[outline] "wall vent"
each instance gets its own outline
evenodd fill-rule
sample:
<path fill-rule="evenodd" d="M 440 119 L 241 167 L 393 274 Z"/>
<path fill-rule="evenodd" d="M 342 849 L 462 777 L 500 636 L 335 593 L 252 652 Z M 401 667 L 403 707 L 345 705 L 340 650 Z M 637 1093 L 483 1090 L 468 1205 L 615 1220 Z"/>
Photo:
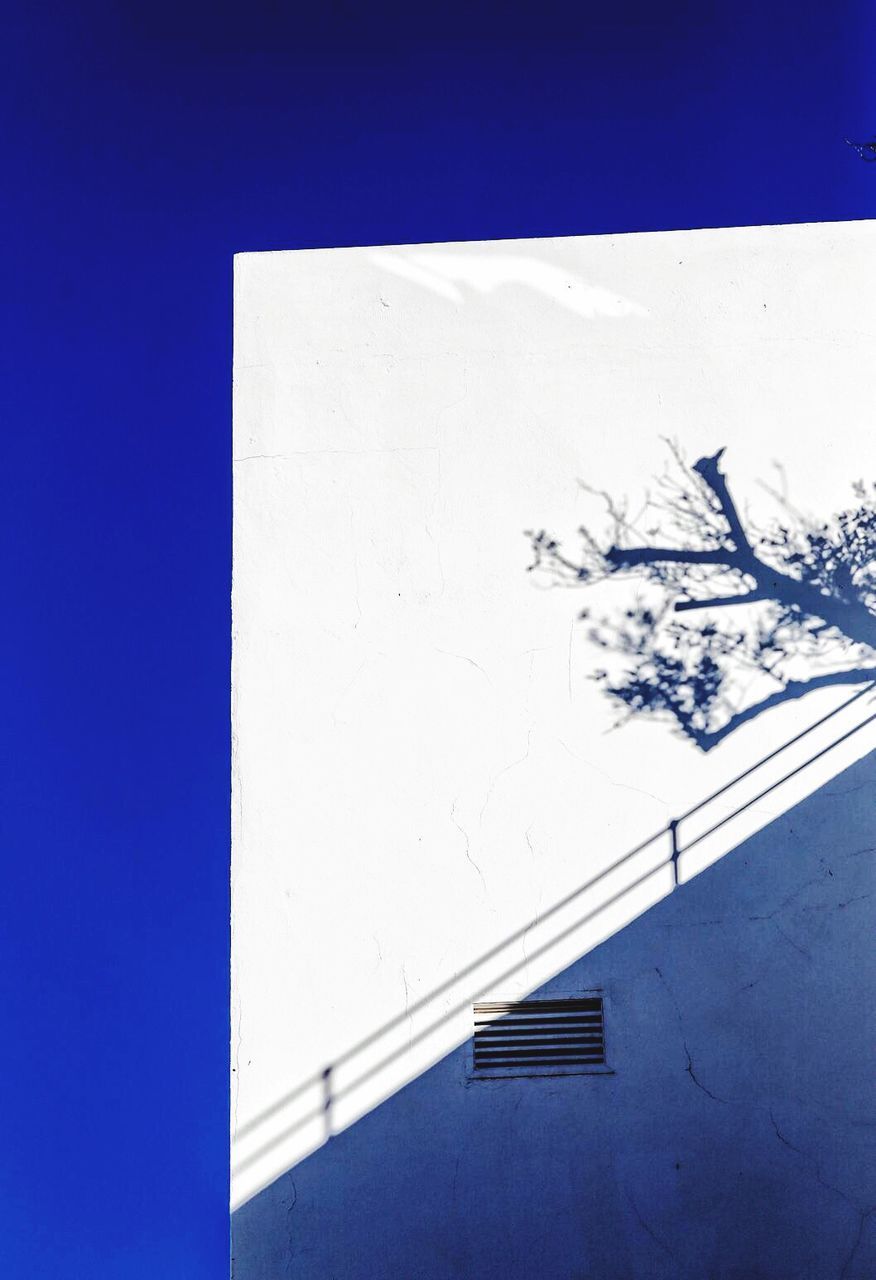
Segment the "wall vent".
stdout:
<path fill-rule="evenodd" d="M 562 999 L 476 1003 L 474 1007 L 473 1076 L 483 1076 L 580 1074 L 605 1071 L 603 997 L 594 995 Z"/>

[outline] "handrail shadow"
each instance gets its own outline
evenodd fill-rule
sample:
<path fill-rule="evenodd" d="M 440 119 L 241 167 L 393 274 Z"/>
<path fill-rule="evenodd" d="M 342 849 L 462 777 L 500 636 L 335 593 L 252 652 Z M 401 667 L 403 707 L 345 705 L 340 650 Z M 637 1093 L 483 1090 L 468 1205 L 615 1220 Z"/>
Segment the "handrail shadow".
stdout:
<path fill-rule="evenodd" d="M 679 885 L 679 862 L 687 853 L 734 818 L 876 720 L 874 712 L 691 839 L 686 845 L 679 840 L 679 828 L 717 799 L 876 689 L 875 680 L 684 812 L 614 862 L 474 960 L 314 1074 L 236 1131 L 237 1140 L 250 1136 L 311 1089 L 321 1088 L 321 1102 L 293 1123 L 285 1127 L 233 1166 L 236 1174 L 243 1173 L 308 1124 L 323 1115 L 326 1138 L 332 1135 L 332 1109 L 337 1103 L 433 1034 L 440 1026 L 462 1012 L 483 993 L 481 989 L 466 994 L 466 999 L 445 1010 L 399 1047 L 379 1059 L 339 1089 L 333 1088 L 333 1078 L 338 1068 L 349 1065 L 393 1031 L 490 962 L 536 927 L 544 924 L 659 841 L 668 840 L 669 853 L 657 863 L 538 947 L 497 975 L 491 976 L 488 986 L 503 982 L 670 866 L 674 877 L 670 891 Z"/>

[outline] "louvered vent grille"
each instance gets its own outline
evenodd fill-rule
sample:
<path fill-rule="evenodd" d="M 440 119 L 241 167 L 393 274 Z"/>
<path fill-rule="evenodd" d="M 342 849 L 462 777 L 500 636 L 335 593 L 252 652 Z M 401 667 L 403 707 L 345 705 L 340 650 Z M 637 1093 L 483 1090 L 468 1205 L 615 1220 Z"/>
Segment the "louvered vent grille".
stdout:
<path fill-rule="evenodd" d="M 515 1074 L 539 1075 L 599 1068 L 605 1065 L 603 997 L 589 996 L 557 1000 L 479 1003 L 474 1006 L 474 1070 L 476 1075 Z"/>

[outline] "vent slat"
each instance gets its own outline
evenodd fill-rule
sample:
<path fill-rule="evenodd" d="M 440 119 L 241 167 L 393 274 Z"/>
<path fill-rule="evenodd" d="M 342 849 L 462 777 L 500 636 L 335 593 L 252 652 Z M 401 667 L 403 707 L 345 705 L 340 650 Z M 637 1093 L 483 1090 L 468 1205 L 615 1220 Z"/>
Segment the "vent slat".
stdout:
<path fill-rule="evenodd" d="M 475 1013 L 475 1023 L 517 1023 L 535 1018 L 539 1018 L 548 1023 L 564 1022 L 570 1018 L 590 1019 L 603 1017 L 599 1009 L 571 1009 L 565 1013 L 560 1010 L 552 1010 L 547 1012 L 541 1009 L 510 1009 L 503 1015 L 501 1011 L 495 1014 L 483 1009 L 477 1009 Z"/>
<path fill-rule="evenodd" d="M 481 1075 L 498 1075 L 512 1071 L 531 1075 L 546 1074 L 604 1065 L 605 1057 L 603 1034 L 603 1002 L 601 997 L 582 997 L 565 1000 L 527 1001 L 478 1003 L 474 1007 L 473 1059 L 475 1072 Z"/>
<path fill-rule="evenodd" d="M 600 1013 L 602 1009 L 602 997 L 590 997 L 589 998 L 549 1001 L 495 1002 L 479 1002 L 474 1005 L 475 1013 L 486 1012 L 506 1012 L 518 1010 L 522 1012 L 530 1012 L 534 1010 L 544 1013 L 583 1010 Z"/>
<path fill-rule="evenodd" d="M 516 1050 L 512 1052 L 500 1053 L 493 1051 L 483 1052 L 477 1051 L 474 1058 L 478 1061 L 498 1063 L 510 1059 L 524 1060 L 530 1058 L 559 1057 L 572 1058 L 600 1058 L 603 1054 L 600 1046 L 592 1049 L 556 1047 L 546 1048 L 532 1048 Z"/>
<path fill-rule="evenodd" d="M 509 1052 L 518 1048 L 522 1048 L 527 1044 L 583 1044 L 602 1044 L 602 1034 L 598 1033 L 593 1036 L 517 1036 L 513 1037 L 493 1036 L 483 1037 L 475 1036 L 475 1052 L 480 1052 L 480 1048 L 494 1051 L 505 1050 Z"/>
<path fill-rule="evenodd" d="M 561 1019 L 553 1018 L 549 1019 L 531 1018 L 503 1018 L 491 1023 L 475 1023 L 475 1034 L 484 1034 L 493 1028 L 497 1030 L 508 1028 L 515 1028 L 542 1027 L 546 1030 L 559 1030 L 563 1027 L 602 1027 L 602 1018 L 567 1018 Z"/>
<path fill-rule="evenodd" d="M 526 1024 L 517 1024 L 513 1025 L 497 1024 L 487 1027 L 475 1029 L 476 1039 L 493 1039 L 507 1037 L 518 1037 L 532 1034 L 547 1035 L 578 1035 L 582 1036 L 600 1034 L 602 1030 L 602 1023 L 582 1024 L 543 1024 L 536 1020 Z"/>
<path fill-rule="evenodd" d="M 581 1059 L 555 1058 L 508 1060 L 498 1064 L 489 1063 L 477 1065 L 475 1069 L 479 1075 L 513 1070 L 524 1075 L 539 1075 L 543 1069 L 552 1068 L 554 1072 L 567 1072 L 580 1068 L 597 1068 L 603 1065 L 603 1058 L 595 1057 Z"/>

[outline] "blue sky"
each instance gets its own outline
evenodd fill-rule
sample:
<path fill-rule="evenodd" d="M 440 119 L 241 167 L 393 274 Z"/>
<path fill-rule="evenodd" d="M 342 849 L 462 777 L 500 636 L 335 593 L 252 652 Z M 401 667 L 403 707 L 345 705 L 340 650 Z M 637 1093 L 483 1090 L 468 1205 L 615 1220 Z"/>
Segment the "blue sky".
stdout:
<path fill-rule="evenodd" d="M 870 217 L 876 215 L 876 175 L 842 141 L 876 134 L 876 11 L 867 3 L 820 4 L 479 6 L 225 5 L 151 3 L 9 5 L 2 44 L 4 292 L 4 570 L 2 822 L 6 896 L 2 940 L 5 1124 L 1 1208 L 7 1276 L 193 1280 L 225 1274 L 227 1243 L 227 979 L 228 917 L 231 257 L 237 250 L 581 233 Z"/>

